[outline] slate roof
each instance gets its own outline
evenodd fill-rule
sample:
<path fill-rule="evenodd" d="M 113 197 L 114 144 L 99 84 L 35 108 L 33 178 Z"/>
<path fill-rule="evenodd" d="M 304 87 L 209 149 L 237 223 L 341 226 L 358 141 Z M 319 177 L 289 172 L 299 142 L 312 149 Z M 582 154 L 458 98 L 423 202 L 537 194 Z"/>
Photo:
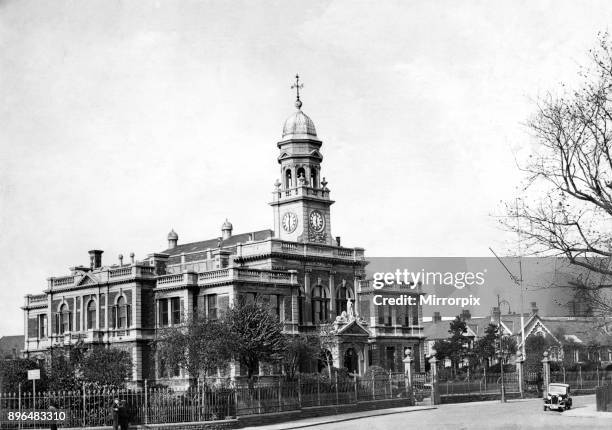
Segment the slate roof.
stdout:
<path fill-rule="evenodd" d="M 589 318 L 574 318 L 552 317 L 538 317 L 542 324 L 554 335 L 562 331 L 566 338 L 581 342 L 586 345 L 590 343 L 595 342 L 601 345 L 605 345 L 612 346 L 612 336 L 605 333 L 599 322 Z"/>
<path fill-rule="evenodd" d="M 176 256 L 182 253 L 189 253 L 203 251 L 210 249 L 217 249 L 220 237 L 215 238 L 202 241 L 177 245 L 175 248 L 163 250 L 162 253 L 172 256 Z M 229 238 L 221 242 L 223 247 L 236 245 L 240 243 L 244 243 L 248 241 L 251 235 L 253 241 L 264 240 L 273 237 L 273 231 L 269 229 L 257 231 L 233 235 Z"/>
<path fill-rule="evenodd" d="M 426 339 L 431 340 L 447 339 L 451 337 L 451 335 L 449 332 L 451 320 L 443 320 L 438 322 L 424 322 L 424 329 L 423 333 Z M 464 334 L 467 337 L 474 337 L 474 333 L 468 325 L 468 332 Z"/>

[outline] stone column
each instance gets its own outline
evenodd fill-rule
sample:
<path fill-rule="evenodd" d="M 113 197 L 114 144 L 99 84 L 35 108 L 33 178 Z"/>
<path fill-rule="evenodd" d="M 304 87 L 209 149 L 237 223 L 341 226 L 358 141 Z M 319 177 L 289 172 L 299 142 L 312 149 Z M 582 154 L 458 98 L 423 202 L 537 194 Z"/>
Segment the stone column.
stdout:
<path fill-rule="evenodd" d="M 441 403 L 440 400 L 438 385 L 437 378 L 437 363 L 438 361 L 434 355 L 429 361 L 430 365 L 430 369 L 432 377 L 432 384 L 431 401 L 432 405 L 436 405 Z"/>
<path fill-rule="evenodd" d="M 334 271 L 330 271 L 329 276 L 329 281 L 330 303 L 329 310 L 330 318 L 334 318 L 334 315 L 339 315 L 339 313 L 337 313 L 335 299 L 336 299 L 335 284 L 335 278 L 334 280 L 335 273 Z"/>
<path fill-rule="evenodd" d="M 542 361 L 543 365 L 543 398 L 547 397 L 548 384 L 550 383 L 550 360 L 548 357 L 549 354 L 546 350 L 543 355 L 544 357 Z"/>
<path fill-rule="evenodd" d="M 413 393 L 414 393 L 412 381 L 412 364 L 413 360 L 411 355 L 412 353 L 411 349 L 407 349 L 405 358 L 403 360 L 404 365 L 405 381 L 405 389 L 407 397 L 410 405 L 414 405 L 414 397 Z"/>

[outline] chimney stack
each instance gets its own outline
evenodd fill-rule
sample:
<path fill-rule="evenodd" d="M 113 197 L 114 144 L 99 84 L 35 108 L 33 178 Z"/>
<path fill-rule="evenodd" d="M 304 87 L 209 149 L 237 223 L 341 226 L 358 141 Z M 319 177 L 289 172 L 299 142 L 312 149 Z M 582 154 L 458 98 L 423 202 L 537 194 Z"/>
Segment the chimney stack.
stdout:
<path fill-rule="evenodd" d="M 461 315 L 461 320 L 465 321 L 469 321 L 471 318 L 471 314 L 469 310 L 467 309 L 463 309 Z"/>
<path fill-rule="evenodd" d="M 536 304 L 536 302 L 531 302 L 531 311 L 533 315 L 537 315 L 539 310 Z"/>
<path fill-rule="evenodd" d="M 226 240 L 230 238 L 232 235 L 233 225 L 228 221 L 227 217 L 226 219 L 222 226 L 222 240 Z"/>
<path fill-rule="evenodd" d="M 168 249 L 172 249 L 176 247 L 178 243 L 178 234 L 172 229 L 169 233 L 167 237 L 168 243 Z"/>
<path fill-rule="evenodd" d="M 432 319 L 433 323 L 436 323 L 441 321 L 442 319 L 440 312 L 437 311 L 433 313 L 433 315 Z"/>
<path fill-rule="evenodd" d="M 101 250 L 91 250 L 89 251 L 90 261 L 90 269 L 93 270 L 101 267 L 102 265 L 102 255 L 103 251 Z"/>
<path fill-rule="evenodd" d="M 496 324 L 497 324 L 500 322 L 501 316 L 501 312 L 499 307 L 493 307 L 492 310 L 491 319 L 491 323 Z"/>

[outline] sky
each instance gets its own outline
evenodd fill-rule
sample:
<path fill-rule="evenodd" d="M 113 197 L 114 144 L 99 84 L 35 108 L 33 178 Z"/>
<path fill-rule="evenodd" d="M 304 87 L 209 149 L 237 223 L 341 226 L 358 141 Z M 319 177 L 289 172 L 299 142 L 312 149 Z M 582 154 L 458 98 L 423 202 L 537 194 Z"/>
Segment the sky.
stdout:
<path fill-rule="evenodd" d="M 222 1 L 0 0 L 0 314 L 0 336 L 23 332 L 22 296 L 44 290 L 47 277 L 67 274 L 70 266 L 88 263 L 88 249 L 103 249 L 105 263 L 116 262 L 118 254 L 135 253 L 137 259 L 166 248 L 166 235 L 173 227 L 183 243 L 220 236 L 221 223 L 228 217 L 237 233 L 272 227 L 271 192 L 279 171 L 277 146 L 284 120 L 293 113 L 294 92 L 289 88 L 297 71 L 303 79 L 303 111 L 313 119 L 323 144 L 323 172 L 333 196 L 332 231 L 347 246 L 363 246 L 368 256 L 453 257 L 489 255 L 489 245 L 505 254 L 509 237 L 496 225 L 501 203 L 517 196 L 522 176 L 514 160 L 532 151 L 534 142 L 524 124 L 534 112 L 537 99 L 577 80 L 578 66 L 588 61 L 588 51 L 612 20 L 612 4 L 608 1 L 257 1 Z"/>

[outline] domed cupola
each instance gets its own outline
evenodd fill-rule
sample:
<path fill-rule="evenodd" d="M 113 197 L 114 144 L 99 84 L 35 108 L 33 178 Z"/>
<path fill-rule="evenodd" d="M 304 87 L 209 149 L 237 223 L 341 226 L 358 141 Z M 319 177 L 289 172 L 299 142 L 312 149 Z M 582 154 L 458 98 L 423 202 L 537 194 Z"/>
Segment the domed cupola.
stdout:
<path fill-rule="evenodd" d="M 299 83 L 299 76 L 296 74 L 296 83 L 291 88 L 296 90 L 297 95 L 295 105 L 297 111 L 286 120 L 283 127 L 283 132 L 282 136 L 283 140 L 294 139 L 317 139 L 317 136 L 315 126 L 312 120 L 305 114 L 301 111 L 302 104 L 299 91 L 304 85 Z"/>
<path fill-rule="evenodd" d="M 301 103 L 298 99 L 295 106 L 300 106 L 297 111 L 286 120 L 284 124 L 282 138 L 284 139 L 317 138 L 315 126 L 310 117 L 309 117 L 300 110 Z"/>

